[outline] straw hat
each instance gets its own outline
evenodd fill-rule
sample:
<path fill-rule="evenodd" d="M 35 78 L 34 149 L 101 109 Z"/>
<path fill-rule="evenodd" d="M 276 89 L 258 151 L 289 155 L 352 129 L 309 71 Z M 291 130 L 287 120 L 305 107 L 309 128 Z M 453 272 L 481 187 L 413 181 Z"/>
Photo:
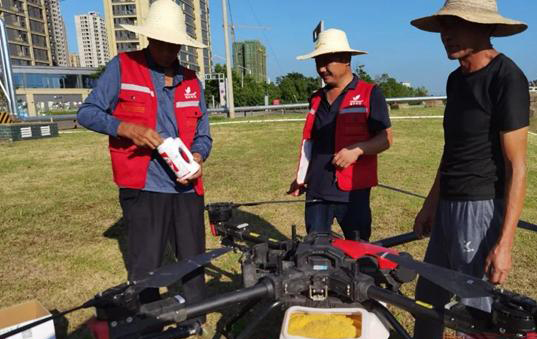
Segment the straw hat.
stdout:
<path fill-rule="evenodd" d="M 319 33 L 318 38 L 315 44 L 315 50 L 308 54 L 296 57 L 297 60 L 304 60 L 317 57 L 317 56 L 325 54 L 337 53 L 346 52 L 351 53 L 351 55 L 367 54 L 367 52 L 358 50 L 351 49 L 345 32 L 341 30 L 337 29 L 328 29 Z"/>
<path fill-rule="evenodd" d="M 498 12 L 496 0 L 447 0 L 443 8 L 433 15 L 413 20 L 411 24 L 419 29 L 431 32 L 441 32 L 441 27 L 438 19 L 442 16 L 455 16 L 470 22 L 482 24 L 492 24 L 497 26 L 491 36 L 507 36 L 516 34 L 522 32 L 527 29 L 527 24 L 501 16 Z"/>
<path fill-rule="evenodd" d="M 125 29 L 145 36 L 157 40 L 179 45 L 185 45 L 200 48 L 206 48 L 207 46 L 197 41 L 189 36 L 186 31 L 185 17 L 181 7 L 171 0 L 156 0 L 150 7 L 149 12 L 142 25 L 132 25 L 124 24 L 120 26 Z"/>

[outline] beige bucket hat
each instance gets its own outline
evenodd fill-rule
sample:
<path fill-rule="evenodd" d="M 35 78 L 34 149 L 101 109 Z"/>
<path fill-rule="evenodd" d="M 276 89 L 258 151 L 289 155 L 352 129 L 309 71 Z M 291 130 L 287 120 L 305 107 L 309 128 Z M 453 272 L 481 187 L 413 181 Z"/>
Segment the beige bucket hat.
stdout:
<path fill-rule="evenodd" d="M 179 45 L 185 45 L 200 48 L 206 48 L 207 46 L 197 41 L 189 36 L 186 31 L 185 17 L 181 7 L 171 0 L 157 0 L 150 6 L 148 15 L 142 25 L 132 25 L 124 24 L 120 26 L 127 30 L 140 34 L 153 39 Z"/>
<path fill-rule="evenodd" d="M 412 25 L 422 30 L 432 32 L 441 32 L 441 27 L 438 19 L 442 16 L 455 16 L 470 22 L 482 24 L 494 24 L 496 27 L 491 36 L 501 37 L 499 36 L 508 36 L 523 32 L 528 26 L 523 22 L 510 19 L 504 17 L 499 14 L 496 0 L 447 0 L 442 8 L 434 15 L 421 18 L 411 21 Z"/>
<path fill-rule="evenodd" d="M 351 49 L 345 32 L 341 30 L 337 29 L 328 29 L 319 33 L 318 38 L 315 44 L 315 49 L 310 53 L 305 55 L 297 56 L 296 59 L 299 60 L 304 60 L 314 58 L 319 55 L 346 52 L 351 53 L 351 55 L 368 54 L 364 51 Z"/>

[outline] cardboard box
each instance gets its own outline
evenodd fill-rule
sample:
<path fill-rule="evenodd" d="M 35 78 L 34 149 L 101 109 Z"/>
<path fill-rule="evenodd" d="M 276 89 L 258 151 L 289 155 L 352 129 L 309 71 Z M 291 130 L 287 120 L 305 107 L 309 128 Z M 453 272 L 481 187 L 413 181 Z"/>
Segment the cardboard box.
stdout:
<path fill-rule="evenodd" d="M 0 309 L 0 334 L 3 334 L 45 317 L 50 316 L 48 310 L 44 308 L 40 302 L 36 300 L 30 300 L 30 301 Z M 55 331 L 53 321 L 51 320 L 46 322 L 25 331 L 9 337 L 8 339 L 55 339 Z"/>

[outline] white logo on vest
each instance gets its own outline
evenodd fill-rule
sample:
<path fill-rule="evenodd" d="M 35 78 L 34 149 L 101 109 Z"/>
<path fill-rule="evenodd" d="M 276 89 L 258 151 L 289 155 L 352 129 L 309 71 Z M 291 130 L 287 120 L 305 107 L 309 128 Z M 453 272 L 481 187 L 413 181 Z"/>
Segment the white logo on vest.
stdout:
<path fill-rule="evenodd" d="M 189 85 L 185 90 L 185 98 L 188 99 L 196 99 L 197 97 L 197 92 L 195 92 L 191 93 L 191 89 Z"/>
<path fill-rule="evenodd" d="M 359 94 L 353 97 L 352 98 L 350 102 L 350 106 L 358 106 L 363 104 L 363 100 L 360 100 L 361 95 Z"/>

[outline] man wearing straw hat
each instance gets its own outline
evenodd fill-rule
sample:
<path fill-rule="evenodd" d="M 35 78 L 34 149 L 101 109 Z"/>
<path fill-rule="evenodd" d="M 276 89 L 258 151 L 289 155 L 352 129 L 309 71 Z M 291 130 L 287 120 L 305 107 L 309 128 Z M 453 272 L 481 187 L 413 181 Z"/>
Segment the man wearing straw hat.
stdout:
<path fill-rule="evenodd" d="M 527 79 L 513 61 L 493 48 L 490 37 L 510 36 L 525 31 L 527 24 L 502 17 L 498 12 L 496 0 L 447 0 L 443 8 L 434 15 L 414 20 L 411 24 L 420 29 L 431 32 L 439 32 L 449 59 L 459 61 L 460 67 L 450 74 L 447 84 L 447 102 L 444 118 L 444 134 L 445 144 L 436 179 L 425 202 L 415 221 L 414 229 L 420 235 L 431 236 L 424 261 L 480 277 L 485 277 L 494 284 L 504 283 L 511 268 L 511 255 L 516 227 L 522 210 L 525 193 L 527 136 L 529 121 L 529 91 Z M 450 300 L 451 294 L 424 279 L 419 279 L 415 298 L 441 308 Z M 443 327 L 438 323 L 417 318 L 415 326 L 415 338 L 442 338 Z M 491 309 L 491 298 L 470 298 L 461 300 L 467 305 L 487 311 Z"/>
<path fill-rule="evenodd" d="M 386 102 L 380 89 L 374 85 L 364 82 L 351 72 L 351 56 L 367 53 L 350 48 L 345 32 L 337 29 L 329 29 L 320 33 L 313 52 L 296 58 L 300 60 L 315 58 L 317 72 L 327 85 L 315 92 L 310 99 L 310 110 L 304 127 L 297 175 L 291 185 L 288 193 L 297 196 L 307 190 L 306 199 L 315 201 L 306 203 L 305 212 L 306 227 L 308 232 L 330 232 L 333 219 L 337 219 L 347 239 L 354 239 L 358 236 L 368 241 L 371 231 L 370 189 L 377 184 L 377 154 L 389 148 L 392 142 L 391 126 Z"/>
<path fill-rule="evenodd" d="M 194 71 L 180 66 L 177 55 L 183 46 L 202 48 L 207 47 L 187 35 L 183 10 L 173 0 L 157 0 L 151 6 L 143 24 L 138 26 L 121 25 L 127 30 L 146 36 L 149 40 L 148 48 L 138 51 L 121 53 L 110 61 L 95 87 L 78 112 L 78 120 L 85 127 L 110 136 L 109 143 L 114 179 L 119 188 L 119 198 L 123 213 L 123 220 L 128 229 L 128 253 L 126 261 L 129 280 L 136 280 L 160 266 L 166 244 L 171 241 L 178 260 L 205 252 L 205 236 L 203 212 L 204 204 L 200 170 L 188 180 L 177 182 L 175 176 L 155 150 L 167 137 L 180 137 L 193 154 L 195 160 L 201 165 L 208 156 L 212 146 L 203 89 Z M 183 279 L 183 291 L 187 300 L 191 302 L 203 298 L 205 291 L 204 273 L 201 268 Z M 153 301 L 159 297 L 158 289 L 148 289 L 140 295 L 141 302 Z"/>

